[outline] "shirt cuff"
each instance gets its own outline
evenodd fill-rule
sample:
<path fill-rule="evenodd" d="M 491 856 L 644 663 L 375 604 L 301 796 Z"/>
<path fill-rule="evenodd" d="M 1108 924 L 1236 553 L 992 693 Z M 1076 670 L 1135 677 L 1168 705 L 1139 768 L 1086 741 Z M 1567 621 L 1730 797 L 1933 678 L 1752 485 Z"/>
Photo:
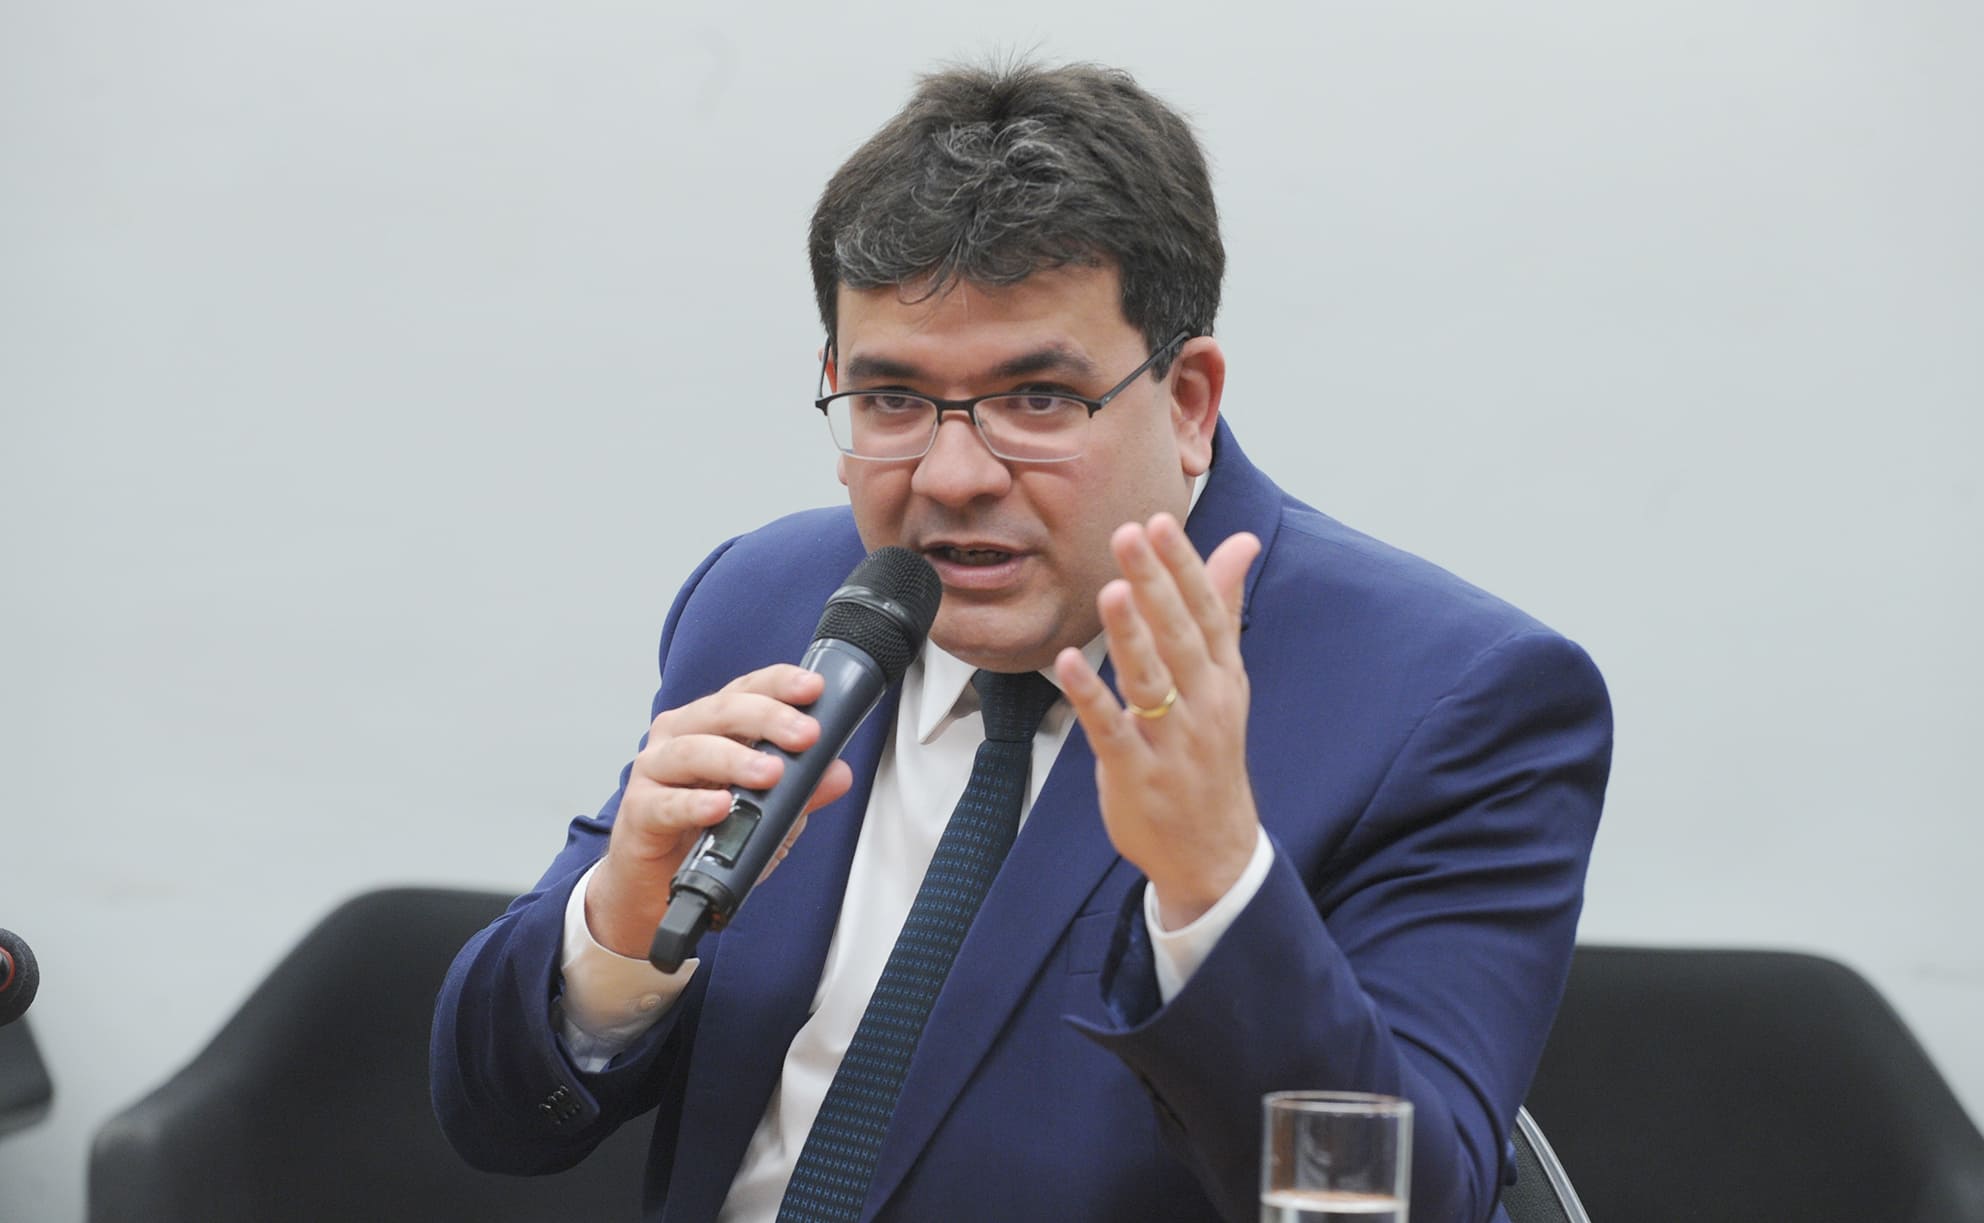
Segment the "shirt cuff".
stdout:
<path fill-rule="evenodd" d="M 673 973 L 663 973 L 646 960 L 621 956 L 596 942 L 585 920 L 585 894 L 598 863 L 593 864 L 573 888 L 566 908 L 561 953 L 562 995 L 554 1004 L 554 1017 L 568 1051 L 581 1072 L 596 1073 L 658 1021 L 687 986 L 700 962 L 692 957 Z"/>
<path fill-rule="evenodd" d="M 1155 886 L 1146 886 L 1143 900 L 1144 920 L 1149 933 L 1160 1000 L 1168 1004 L 1180 991 L 1262 886 L 1274 861 L 1274 849 L 1264 830 L 1258 830 L 1256 845 L 1249 863 L 1227 892 L 1198 918 L 1175 932 L 1163 928 Z"/>

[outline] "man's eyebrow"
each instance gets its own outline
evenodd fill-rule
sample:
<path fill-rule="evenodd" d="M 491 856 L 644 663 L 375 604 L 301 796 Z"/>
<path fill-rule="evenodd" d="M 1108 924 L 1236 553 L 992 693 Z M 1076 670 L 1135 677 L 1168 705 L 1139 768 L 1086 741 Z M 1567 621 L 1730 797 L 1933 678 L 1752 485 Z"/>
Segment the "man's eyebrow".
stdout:
<path fill-rule="evenodd" d="M 1093 378 L 1097 369 L 1087 357 L 1075 349 L 1061 345 L 1050 345 L 1008 359 L 991 368 L 985 376 L 988 381 L 999 382 L 1047 373 L 1063 373 L 1082 378 Z M 914 383 L 927 377 L 926 372 L 914 364 L 879 355 L 859 354 L 849 359 L 844 377 L 853 382 L 884 381 Z"/>
<path fill-rule="evenodd" d="M 864 354 L 851 357 L 842 376 L 853 381 L 888 381 L 911 382 L 919 378 L 921 371 L 914 365 L 884 357 Z"/>
<path fill-rule="evenodd" d="M 1046 373 L 1065 373 L 1084 378 L 1095 377 L 1096 367 L 1086 356 L 1074 349 L 1061 345 L 1052 345 L 1006 360 L 990 372 L 992 380 L 1009 380 Z"/>

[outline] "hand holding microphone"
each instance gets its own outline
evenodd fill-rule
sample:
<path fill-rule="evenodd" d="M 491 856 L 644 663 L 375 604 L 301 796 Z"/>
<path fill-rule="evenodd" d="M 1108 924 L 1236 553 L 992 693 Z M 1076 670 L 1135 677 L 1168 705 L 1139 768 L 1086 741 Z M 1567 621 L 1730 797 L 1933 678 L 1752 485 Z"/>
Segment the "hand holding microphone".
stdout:
<path fill-rule="evenodd" d="M 903 548 L 884 548 L 863 561 L 829 600 L 812 645 L 799 665 L 781 664 L 742 676 L 719 692 L 658 715 L 628 777 L 605 859 L 587 887 L 586 923 L 599 943 L 622 955 L 651 958 L 667 969 L 691 954 L 702 931 L 726 923 L 804 814 L 843 795 L 852 784 L 851 772 L 836 758 L 858 725 L 919 651 L 941 597 L 941 585 L 924 558 Z M 673 894 L 682 896 L 666 939 L 656 939 Z"/>

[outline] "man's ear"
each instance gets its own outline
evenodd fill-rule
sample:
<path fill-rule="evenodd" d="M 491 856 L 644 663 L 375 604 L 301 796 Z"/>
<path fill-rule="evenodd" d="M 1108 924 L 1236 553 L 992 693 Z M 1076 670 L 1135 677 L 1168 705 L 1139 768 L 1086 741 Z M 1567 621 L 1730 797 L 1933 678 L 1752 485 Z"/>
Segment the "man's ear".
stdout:
<path fill-rule="evenodd" d="M 1183 470 L 1193 478 L 1201 475 L 1210 467 L 1214 434 L 1221 402 L 1226 369 L 1223 351 L 1212 336 L 1197 336 L 1186 342 L 1174 359 L 1170 377 L 1173 427 Z"/>

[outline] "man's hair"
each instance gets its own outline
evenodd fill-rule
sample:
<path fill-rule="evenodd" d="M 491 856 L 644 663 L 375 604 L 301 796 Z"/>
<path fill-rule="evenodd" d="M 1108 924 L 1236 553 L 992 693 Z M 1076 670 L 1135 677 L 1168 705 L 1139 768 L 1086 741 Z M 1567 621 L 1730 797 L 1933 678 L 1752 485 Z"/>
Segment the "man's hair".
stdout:
<path fill-rule="evenodd" d="M 919 300 L 941 294 L 960 281 L 990 286 L 1014 284 L 1041 270 L 1069 264 L 1118 268 L 1123 316 L 1155 350 L 1181 332 L 1209 334 L 1216 314 L 1225 258 L 1205 159 L 1185 119 L 1121 71 L 1093 65 L 1015 66 L 955 67 L 924 77 L 906 106 L 844 163 L 824 189 L 810 226 L 809 253 L 818 306 L 831 343 L 836 338 L 837 288 L 915 287 Z M 1154 367 L 1160 377 L 1169 363 L 1169 354 Z"/>

